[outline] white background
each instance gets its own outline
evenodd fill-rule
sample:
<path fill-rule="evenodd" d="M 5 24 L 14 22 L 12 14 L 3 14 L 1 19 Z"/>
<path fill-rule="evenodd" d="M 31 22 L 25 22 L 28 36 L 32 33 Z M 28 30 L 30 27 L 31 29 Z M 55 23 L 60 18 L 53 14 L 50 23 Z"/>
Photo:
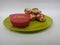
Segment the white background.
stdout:
<path fill-rule="evenodd" d="M 60 45 L 60 0 L 0 0 L 0 45 Z M 26 8 L 27 7 L 30 8 L 36 7 L 40 9 L 43 13 L 49 16 L 53 19 L 53 23 L 51 27 L 47 29 L 46 30 L 46 31 L 41 32 L 33 34 L 24 34 L 18 33 L 11 31 L 4 27 L 3 22 L 3 20 L 11 14 L 14 13 L 23 13 L 25 7 Z"/>

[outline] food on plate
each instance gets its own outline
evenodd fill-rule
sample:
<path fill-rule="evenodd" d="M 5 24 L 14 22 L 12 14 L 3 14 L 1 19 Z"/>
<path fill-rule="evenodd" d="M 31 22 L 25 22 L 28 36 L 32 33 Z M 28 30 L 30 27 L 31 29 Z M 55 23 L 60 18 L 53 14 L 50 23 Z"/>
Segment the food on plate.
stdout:
<path fill-rule="evenodd" d="M 29 8 L 25 8 L 24 11 L 26 14 L 30 14 L 31 13 L 31 9 Z"/>
<path fill-rule="evenodd" d="M 30 15 L 26 14 L 11 14 L 9 17 L 12 25 L 18 27 L 27 27 L 25 26 L 29 25 L 30 19 Z"/>
<path fill-rule="evenodd" d="M 28 23 L 32 20 L 36 20 L 42 22 L 46 20 L 45 17 L 44 13 L 43 15 L 42 13 L 38 8 L 34 8 L 30 9 L 31 8 L 25 8 L 24 11 L 25 13 L 20 14 L 22 13 L 18 14 L 12 14 L 9 16 L 11 24 L 14 26 L 19 27 L 25 27 L 30 24 Z"/>
<path fill-rule="evenodd" d="M 31 20 L 35 20 L 36 19 L 36 15 L 34 15 L 30 14 L 30 18 Z"/>
<path fill-rule="evenodd" d="M 32 20 L 36 20 L 37 18 L 37 20 L 42 22 L 45 21 L 45 15 L 43 14 L 42 13 L 38 8 L 34 8 L 30 9 L 31 8 L 25 8 L 24 11 L 25 13 L 30 15 L 30 19 Z"/>
<path fill-rule="evenodd" d="M 43 14 L 38 14 L 36 17 L 37 20 L 42 22 L 46 20 L 45 17 L 45 15 Z"/>
<path fill-rule="evenodd" d="M 31 10 L 31 14 L 32 14 L 36 15 L 41 13 L 41 12 L 38 8 L 34 8 Z"/>

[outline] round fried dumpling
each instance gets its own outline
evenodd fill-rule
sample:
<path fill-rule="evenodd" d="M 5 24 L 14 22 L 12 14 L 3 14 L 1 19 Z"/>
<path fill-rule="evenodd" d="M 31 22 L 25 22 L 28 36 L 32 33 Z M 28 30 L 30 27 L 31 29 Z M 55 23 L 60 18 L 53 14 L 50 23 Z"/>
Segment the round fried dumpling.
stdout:
<path fill-rule="evenodd" d="M 31 13 L 37 15 L 38 14 L 42 12 L 37 8 L 33 8 L 31 11 Z"/>
<path fill-rule="evenodd" d="M 30 18 L 31 20 L 35 20 L 36 19 L 36 15 L 34 15 L 30 14 Z"/>
<path fill-rule="evenodd" d="M 31 13 L 31 9 L 29 8 L 25 8 L 24 11 L 26 14 L 30 14 Z"/>
<path fill-rule="evenodd" d="M 38 14 L 36 17 L 37 20 L 42 22 L 45 21 L 45 15 L 43 14 Z"/>

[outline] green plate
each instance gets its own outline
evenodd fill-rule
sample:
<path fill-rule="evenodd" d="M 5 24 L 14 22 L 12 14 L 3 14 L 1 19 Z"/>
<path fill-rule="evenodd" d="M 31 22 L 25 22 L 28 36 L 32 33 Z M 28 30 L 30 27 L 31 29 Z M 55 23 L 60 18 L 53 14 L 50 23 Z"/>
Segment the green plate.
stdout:
<path fill-rule="evenodd" d="M 52 19 L 48 16 L 44 16 L 46 17 L 46 21 L 44 22 L 34 21 L 30 21 L 30 23 L 27 27 L 23 28 L 13 27 L 8 16 L 3 22 L 6 28 L 10 29 L 10 30 L 19 32 L 28 33 L 38 32 L 43 30 L 49 27 L 50 27 L 51 23 L 52 25 Z"/>

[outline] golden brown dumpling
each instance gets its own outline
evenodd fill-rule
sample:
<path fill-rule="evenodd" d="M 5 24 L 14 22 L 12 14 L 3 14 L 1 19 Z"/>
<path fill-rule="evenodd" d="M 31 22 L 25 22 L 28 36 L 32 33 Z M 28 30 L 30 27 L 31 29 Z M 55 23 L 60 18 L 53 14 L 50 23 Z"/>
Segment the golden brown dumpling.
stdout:
<path fill-rule="evenodd" d="M 26 14 L 30 14 L 31 13 L 31 9 L 29 8 L 25 8 L 24 11 Z"/>
<path fill-rule="evenodd" d="M 37 8 L 33 8 L 31 11 L 31 13 L 37 15 L 38 14 L 42 12 Z"/>
<path fill-rule="evenodd" d="M 30 14 L 31 20 L 35 20 L 36 19 L 36 15 L 34 15 Z"/>
<path fill-rule="evenodd" d="M 43 14 L 38 14 L 36 17 L 37 20 L 42 22 L 45 21 L 45 15 Z"/>

